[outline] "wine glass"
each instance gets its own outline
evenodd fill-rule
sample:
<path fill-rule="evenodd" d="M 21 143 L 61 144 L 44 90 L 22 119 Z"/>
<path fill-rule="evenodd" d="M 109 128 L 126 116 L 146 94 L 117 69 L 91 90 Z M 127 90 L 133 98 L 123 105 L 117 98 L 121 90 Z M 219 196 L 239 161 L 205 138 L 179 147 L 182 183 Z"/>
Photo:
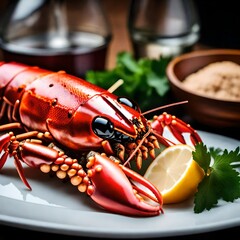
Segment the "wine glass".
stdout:
<path fill-rule="evenodd" d="M 83 78 L 87 70 L 101 70 L 105 69 L 106 56 L 109 44 L 111 40 L 111 30 L 105 13 L 101 3 L 99 0 L 39 0 L 32 1 L 26 0 L 19 0 L 17 1 L 10 1 L 6 11 L 2 17 L 1 22 L 2 27 L 0 37 L 0 41 L 4 61 L 15 61 L 38 66 L 55 71 L 60 70 L 64 70 L 69 73 Z"/>

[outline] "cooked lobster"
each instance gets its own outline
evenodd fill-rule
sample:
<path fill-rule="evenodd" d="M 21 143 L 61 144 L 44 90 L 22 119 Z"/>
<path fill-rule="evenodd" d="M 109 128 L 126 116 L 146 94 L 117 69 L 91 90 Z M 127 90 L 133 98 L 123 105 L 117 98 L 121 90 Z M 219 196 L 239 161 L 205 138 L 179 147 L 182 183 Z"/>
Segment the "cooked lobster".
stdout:
<path fill-rule="evenodd" d="M 0 117 L 1 121 L 0 130 L 0 150 L 1 154 L 0 163 L 0 169 L 3 167 L 8 157 L 12 157 L 19 175 L 21 179 L 30 190 L 31 187 L 24 175 L 23 167 L 21 162 L 25 163 L 31 167 L 37 168 L 46 173 L 55 172 L 58 178 L 67 179 L 82 192 L 86 192 L 95 202 L 108 211 L 125 215 L 144 216 L 153 216 L 163 213 L 161 193 L 149 182 L 138 173 L 131 169 L 131 161 L 136 160 L 138 167 L 141 168 L 142 159 L 155 158 L 155 149 L 159 148 L 159 141 L 167 146 L 172 143 L 162 136 L 165 126 L 169 127 L 174 135 L 180 142 L 185 142 L 182 132 L 188 132 L 194 144 L 202 140 L 194 129 L 179 119 L 166 113 L 159 116 L 150 121 L 145 118 L 137 104 L 125 97 L 118 97 L 111 92 L 103 89 L 84 80 L 68 74 L 63 71 L 55 72 L 14 62 L 8 63 L 0 62 L 0 98 L 1 106 Z"/>

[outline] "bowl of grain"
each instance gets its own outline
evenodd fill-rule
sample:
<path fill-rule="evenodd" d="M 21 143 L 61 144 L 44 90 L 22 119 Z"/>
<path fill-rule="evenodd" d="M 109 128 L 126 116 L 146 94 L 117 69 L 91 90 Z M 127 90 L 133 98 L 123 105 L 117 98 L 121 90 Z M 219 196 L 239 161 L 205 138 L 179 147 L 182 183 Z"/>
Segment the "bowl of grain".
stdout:
<path fill-rule="evenodd" d="M 171 60 L 166 69 L 166 72 L 173 95 L 180 100 L 187 100 L 188 102 L 185 108 L 191 117 L 198 122 L 208 126 L 221 127 L 239 127 L 240 123 L 240 50 L 230 49 L 213 49 L 209 50 L 200 50 L 180 55 Z"/>

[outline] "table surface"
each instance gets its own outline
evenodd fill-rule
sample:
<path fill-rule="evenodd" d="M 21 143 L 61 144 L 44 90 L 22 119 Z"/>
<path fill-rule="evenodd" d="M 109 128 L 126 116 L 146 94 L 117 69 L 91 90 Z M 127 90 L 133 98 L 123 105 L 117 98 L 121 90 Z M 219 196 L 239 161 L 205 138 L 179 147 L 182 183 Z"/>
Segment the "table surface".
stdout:
<path fill-rule="evenodd" d="M 3 240 L 16 239 L 16 235 L 19 238 L 26 240 L 31 239 L 31 240 L 35 238 L 47 240 L 70 240 L 83 239 L 81 238 L 88 239 L 102 239 L 100 238 L 93 238 L 65 235 L 64 235 L 34 231 L 19 229 L 12 227 L 0 225 L 0 240 Z M 154 238 L 145 238 L 142 240 L 151 240 L 157 239 L 166 240 L 199 240 L 208 240 L 219 239 L 223 237 L 221 236 L 239 236 L 240 228 L 240 227 L 233 227 L 235 228 L 230 228 L 223 230 L 216 231 L 198 234 L 183 236 L 172 237 Z"/>
<path fill-rule="evenodd" d="M 132 52 L 132 50 L 127 31 L 126 26 L 127 11 L 126 10 L 130 1 L 129 0 L 117 1 L 104 0 L 105 8 L 111 23 L 112 31 L 114 37 L 111 43 L 108 55 L 106 68 L 109 69 L 113 68 L 115 65 L 115 58 L 117 53 L 121 51 L 125 51 Z M 63 240 L 76 239 L 80 239 L 81 237 L 72 236 L 49 233 L 36 231 L 27 230 L 4 225 L 0 225 L 0 240 L 12 239 L 16 236 L 25 239 L 33 239 L 34 237 L 38 237 L 38 239 L 54 239 Z M 182 240 L 199 239 L 203 240 L 208 239 L 217 239 L 222 237 L 223 235 L 228 236 L 238 236 L 240 231 L 240 226 L 238 227 L 230 228 L 217 231 L 191 235 L 163 238 L 160 239 L 166 239 L 171 240 L 175 239 Z M 196 129 L 219 134 L 230 137 L 235 139 L 240 140 L 239 128 L 237 129 L 230 129 L 214 128 L 201 125 L 193 120 L 183 111 L 182 114 L 183 118 L 187 121 Z M 83 237 L 87 240 L 89 238 Z"/>

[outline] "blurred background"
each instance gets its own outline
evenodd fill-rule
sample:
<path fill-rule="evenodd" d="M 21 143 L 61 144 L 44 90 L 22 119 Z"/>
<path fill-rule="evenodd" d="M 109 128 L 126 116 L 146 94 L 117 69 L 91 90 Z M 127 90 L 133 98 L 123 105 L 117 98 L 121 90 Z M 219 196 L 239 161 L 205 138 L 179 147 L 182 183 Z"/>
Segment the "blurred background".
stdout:
<path fill-rule="evenodd" d="M 240 48 L 240 32 L 239 28 L 240 16 L 238 12 L 238 2 L 234 0 L 222 1 L 213 0 L 209 1 L 194 0 L 200 26 L 199 33 L 199 38 L 194 46 L 194 49 L 203 48 Z M 129 13 L 132 2 L 136 2 L 129 0 L 114 1 L 108 0 L 99 0 L 104 10 L 103 14 L 105 14 L 110 27 L 112 38 L 109 44 L 108 52 L 106 58 L 106 68 L 110 69 L 114 67 L 117 53 L 123 51 L 127 51 L 133 53 L 133 48 L 130 35 L 128 28 Z M 1 20 L 7 13 L 8 4 L 18 1 L 10 0 L 1 0 L 0 5 L 0 12 Z M 160 9 L 156 9 L 155 18 L 160 18 L 167 17 Z M 165 2 L 175 2 L 173 1 L 165 1 L 159 0 L 159 6 Z M 177 5 L 174 10 L 178 13 L 181 9 Z M 181 1 L 186 5 L 187 5 L 189 1 Z M 146 1 L 142 1 L 142 4 L 146 6 Z M 0 58 L 2 58 L 2 54 L 0 50 Z M 80 1 L 74 1 L 75 3 Z M 154 14 L 149 13 L 153 16 Z"/>

